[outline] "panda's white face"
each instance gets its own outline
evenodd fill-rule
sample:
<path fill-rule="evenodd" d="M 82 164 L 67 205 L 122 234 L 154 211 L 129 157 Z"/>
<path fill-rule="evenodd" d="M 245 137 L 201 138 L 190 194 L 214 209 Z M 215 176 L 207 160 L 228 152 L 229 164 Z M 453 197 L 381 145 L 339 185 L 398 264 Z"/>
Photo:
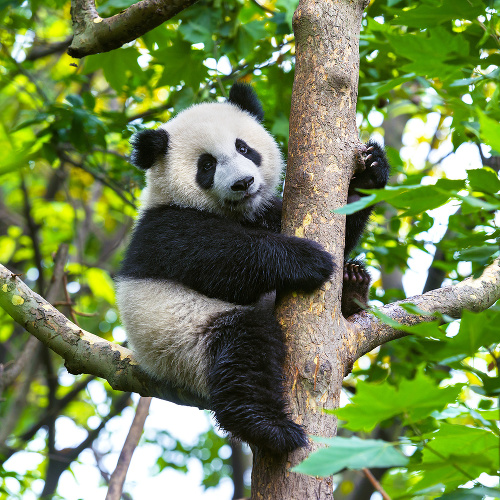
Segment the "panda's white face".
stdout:
<path fill-rule="evenodd" d="M 272 196 L 279 181 L 283 165 L 281 153 L 275 141 L 259 122 L 248 113 L 229 103 L 204 103 L 187 109 L 160 127 L 168 133 L 168 148 L 147 172 L 147 186 L 143 193 L 142 209 L 168 203 L 211 211 L 225 216 L 250 217 L 264 207 Z"/>

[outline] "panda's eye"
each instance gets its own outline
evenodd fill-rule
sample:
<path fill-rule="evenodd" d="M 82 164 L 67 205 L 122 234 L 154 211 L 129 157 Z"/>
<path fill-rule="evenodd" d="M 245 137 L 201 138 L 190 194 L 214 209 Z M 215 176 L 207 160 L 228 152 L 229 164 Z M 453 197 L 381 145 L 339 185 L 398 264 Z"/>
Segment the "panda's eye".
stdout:
<path fill-rule="evenodd" d="M 216 166 L 216 162 L 215 158 L 211 157 L 212 158 L 208 158 L 204 159 L 201 166 L 202 166 L 203 170 L 208 171 L 212 169 Z"/>
<path fill-rule="evenodd" d="M 249 147 L 244 141 L 240 139 L 236 139 L 235 148 L 236 146 L 236 151 L 242 155 L 246 156 L 248 153 L 250 148 Z"/>

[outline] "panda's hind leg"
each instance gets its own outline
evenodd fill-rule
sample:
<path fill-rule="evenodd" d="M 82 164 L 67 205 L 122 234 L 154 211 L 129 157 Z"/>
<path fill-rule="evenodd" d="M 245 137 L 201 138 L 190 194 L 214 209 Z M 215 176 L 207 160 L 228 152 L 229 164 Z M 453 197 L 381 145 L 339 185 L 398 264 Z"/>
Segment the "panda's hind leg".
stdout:
<path fill-rule="evenodd" d="M 291 420 L 287 413 L 283 390 L 283 366 L 285 355 L 285 345 L 282 331 L 279 324 L 271 311 L 244 309 L 223 314 L 214 321 L 207 331 L 209 342 L 210 363 L 208 381 L 211 407 L 221 427 L 228 431 L 235 437 L 276 454 L 284 453 L 306 445 L 307 437 L 302 427 Z"/>

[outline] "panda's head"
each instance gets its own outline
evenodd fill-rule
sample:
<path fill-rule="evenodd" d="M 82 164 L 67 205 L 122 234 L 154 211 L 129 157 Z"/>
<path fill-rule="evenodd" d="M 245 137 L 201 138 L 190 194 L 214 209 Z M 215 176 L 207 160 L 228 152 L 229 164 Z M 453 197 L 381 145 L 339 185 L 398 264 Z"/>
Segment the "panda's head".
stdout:
<path fill-rule="evenodd" d="M 145 130 L 135 135 L 131 141 L 133 148 L 131 159 L 133 164 L 146 171 L 146 187 L 143 193 L 142 202 L 143 209 L 165 204 L 172 204 L 206 210 L 226 216 L 251 218 L 263 208 L 274 194 L 283 166 L 282 156 L 276 142 L 261 124 L 263 117 L 262 107 L 251 87 L 247 85 L 235 84 L 231 89 L 228 101 L 223 103 L 205 103 L 192 106 L 155 130 Z"/>

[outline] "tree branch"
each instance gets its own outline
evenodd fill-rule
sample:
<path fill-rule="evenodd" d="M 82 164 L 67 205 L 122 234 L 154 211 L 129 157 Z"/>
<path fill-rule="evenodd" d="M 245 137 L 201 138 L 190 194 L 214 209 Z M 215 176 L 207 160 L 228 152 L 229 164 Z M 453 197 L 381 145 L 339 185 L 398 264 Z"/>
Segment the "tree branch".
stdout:
<path fill-rule="evenodd" d="M 109 18 L 102 19 L 97 12 L 94 0 L 72 0 L 71 12 L 73 25 L 74 37 L 67 52 L 71 57 L 80 58 L 88 55 L 107 52 L 120 47 L 124 44 L 132 41 L 160 25 L 197 1 L 198 0 L 142 0 L 132 5 L 118 14 Z"/>
<path fill-rule="evenodd" d="M 66 360 L 67 370 L 74 374 L 86 373 L 106 379 L 115 390 L 136 392 L 143 396 L 157 397 L 179 404 L 208 408 L 208 403 L 195 395 L 151 378 L 140 369 L 129 349 L 107 341 L 78 327 L 0 264 L 0 306 L 29 332 Z M 436 290 L 382 307 L 380 312 L 403 325 L 413 325 L 434 319 L 432 315 L 418 315 L 407 312 L 400 306 L 405 303 L 412 303 L 424 312 L 437 312 L 458 318 L 463 310 L 480 311 L 485 310 L 500 299 L 500 259 L 496 259 L 478 279 L 470 278 L 458 284 Z M 349 366 L 357 359 L 374 348 L 392 340 L 408 335 L 408 333 L 382 322 L 366 310 L 351 317 L 343 348 L 349 353 L 347 361 Z"/>
<path fill-rule="evenodd" d="M 17 322 L 48 347 L 65 359 L 65 365 L 70 373 L 75 374 L 85 373 L 106 379 L 115 390 L 135 392 L 143 396 L 158 397 L 178 404 L 208 408 L 208 402 L 195 395 L 171 386 L 162 381 L 155 380 L 141 370 L 129 349 L 107 341 L 80 328 L 69 320 L 61 313 L 0 264 L 0 306 Z"/>
<path fill-rule="evenodd" d="M 122 496 L 123 485 L 126 477 L 132 456 L 138 444 L 143 431 L 145 421 L 148 415 L 151 402 L 151 398 L 140 398 L 136 411 L 136 413 L 118 460 L 116 467 L 110 478 L 108 491 L 106 496 L 106 500 L 119 500 Z"/>
<path fill-rule="evenodd" d="M 456 318 L 460 317 L 463 310 L 478 312 L 485 310 L 500 299 L 500 258 L 496 260 L 486 268 L 478 279 L 471 277 L 458 284 L 430 291 L 424 294 L 386 305 L 380 308 L 380 312 L 402 325 L 409 326 L 437 319 L 431 313 L 438 312 Z M 364 311 L 350 317 L 351 326 L 345 344 L 350 352 L 349 366 L 360 357 L 375 348 L 389 341 L 408 335 L 408 333 L 382 322 L 368 311 Z M 412 314 L 404 310 L 401 305 L 406 303 L 413 304 L 423 311 L 431 314 L 427 315 Z"/>
<path fill-rule="evenodd" d="M 26 56 L 26 61 L 34 61 L 41 58 L 55 54 L 61 53 L 65 51 L 69 46 L 71 42 L 73 37 L 71 36 L 66 39 L 62 41 L 56 42 L 37 45 L 33 46 Z"/>

